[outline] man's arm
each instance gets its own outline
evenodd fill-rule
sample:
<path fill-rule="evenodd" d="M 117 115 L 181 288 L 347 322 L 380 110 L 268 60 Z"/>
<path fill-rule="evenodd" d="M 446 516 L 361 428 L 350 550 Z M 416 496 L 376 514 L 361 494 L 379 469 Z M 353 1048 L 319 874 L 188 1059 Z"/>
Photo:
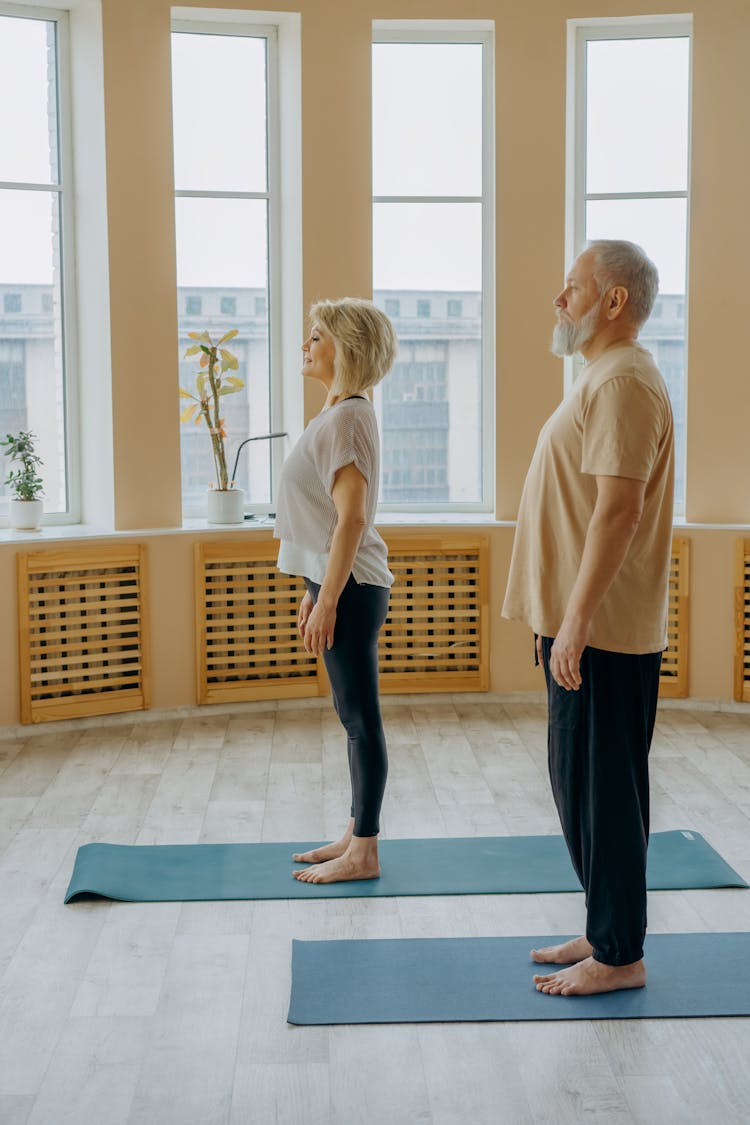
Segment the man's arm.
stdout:
<path fill-rule="evenodd" d="M 593 616 L 623 563 L 641 518 L 646 483 L 635 479 L 607 476 L 596 476 L 597 498 L 588 528 L 579 570 L 567 604 L 564 618 L 553 644 L 550 656 L 550 670 L 556 683 L 569 690 L 577 690 L 581 683 L 580 659 L 587 642 Z"/>

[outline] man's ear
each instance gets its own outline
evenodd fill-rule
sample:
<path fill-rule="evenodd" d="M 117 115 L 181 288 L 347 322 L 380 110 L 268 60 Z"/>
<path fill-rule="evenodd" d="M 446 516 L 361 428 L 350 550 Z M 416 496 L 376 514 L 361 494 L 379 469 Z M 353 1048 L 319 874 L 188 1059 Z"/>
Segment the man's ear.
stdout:
<path fill-rule="evenodd" d="M 628 290 L 623 286 L 619 285 L 615 285 L 608 291 L 605 301 L 605 310 L 608 320 L 615 320 L 621 316 L 626 306 L 628 299 Z"/>

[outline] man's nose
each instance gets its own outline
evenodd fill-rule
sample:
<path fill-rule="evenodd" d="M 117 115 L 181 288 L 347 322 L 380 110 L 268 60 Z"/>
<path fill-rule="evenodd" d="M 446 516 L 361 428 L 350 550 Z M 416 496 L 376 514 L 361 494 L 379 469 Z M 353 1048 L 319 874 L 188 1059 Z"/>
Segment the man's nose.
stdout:
<path fill-rule="evenodd" d="M 566 302 L 563 290 L 553 299 L 553 306 L 557 308 L 562 308 L 565 306 Z"/>

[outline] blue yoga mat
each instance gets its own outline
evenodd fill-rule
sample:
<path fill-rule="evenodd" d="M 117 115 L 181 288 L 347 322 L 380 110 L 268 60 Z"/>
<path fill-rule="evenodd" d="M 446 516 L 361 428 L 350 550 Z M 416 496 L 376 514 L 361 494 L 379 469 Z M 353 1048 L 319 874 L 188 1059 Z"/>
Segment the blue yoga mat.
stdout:
<path fill-rule="evenodd" d="M 580 891 L 561 836 L 485 837 L 381 840 L 380 849 L 382 875 L 379 879 L 322 885 L 302 883 L 292 878 L 292 855 L 320 845 L 314 842 L 131 846 L 96 843 L 80 846 L 64 902 L 69 903 L 95 897 L 127 901 L 209 901 L 213 900 L 525 893 Z M 720 887 L 744 887 L 748 885 L 699 834 L 693 831 L 677 830 L 652 834 L 649 850 L 648 885 L 651 890 Z"/>
<path fill-rule="evenodd" d="M 548 996 L 535 990 L 532 974 L 550 970 L 532 963 L 529 949 L 567 940 L 558 936 L 317 941 L 293 941 L 292 986 L 288 1022 L 303 1025 L 422 1022 L 624 1019 L 738 1016 L 750 1016 L 750 933 L 704 933 L 690 934 L 647 935 L 645 949 L 648 978 L 645 988 L 583 997 Z"/>

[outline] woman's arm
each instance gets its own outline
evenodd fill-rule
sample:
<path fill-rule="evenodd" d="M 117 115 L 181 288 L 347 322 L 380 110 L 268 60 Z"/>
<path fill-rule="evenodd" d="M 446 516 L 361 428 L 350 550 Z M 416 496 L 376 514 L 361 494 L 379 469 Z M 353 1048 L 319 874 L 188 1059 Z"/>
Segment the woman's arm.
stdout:
<path fill-rule="evenodd" d="M 312 597 L 308 590 L 302 598 L 298 611 L 298 616 L 297 625 L 300 636 L 304 639 L 304 633 L 306 625 L 313 607 Z"/>
<path fill-rule="evenodd" d="M 337 471 L 331 495 L 337 512 L 337 523 L 332 537 L 327 567 L 317 600 L 304 625 L 302 636 L 307 651 L 315 655 L 321 654 L 326 648 L 330 649 L 333 644 L 338 599 L 349 577 L 366 522 L 367 482 L 355 465 L 351 463 Z"/>

